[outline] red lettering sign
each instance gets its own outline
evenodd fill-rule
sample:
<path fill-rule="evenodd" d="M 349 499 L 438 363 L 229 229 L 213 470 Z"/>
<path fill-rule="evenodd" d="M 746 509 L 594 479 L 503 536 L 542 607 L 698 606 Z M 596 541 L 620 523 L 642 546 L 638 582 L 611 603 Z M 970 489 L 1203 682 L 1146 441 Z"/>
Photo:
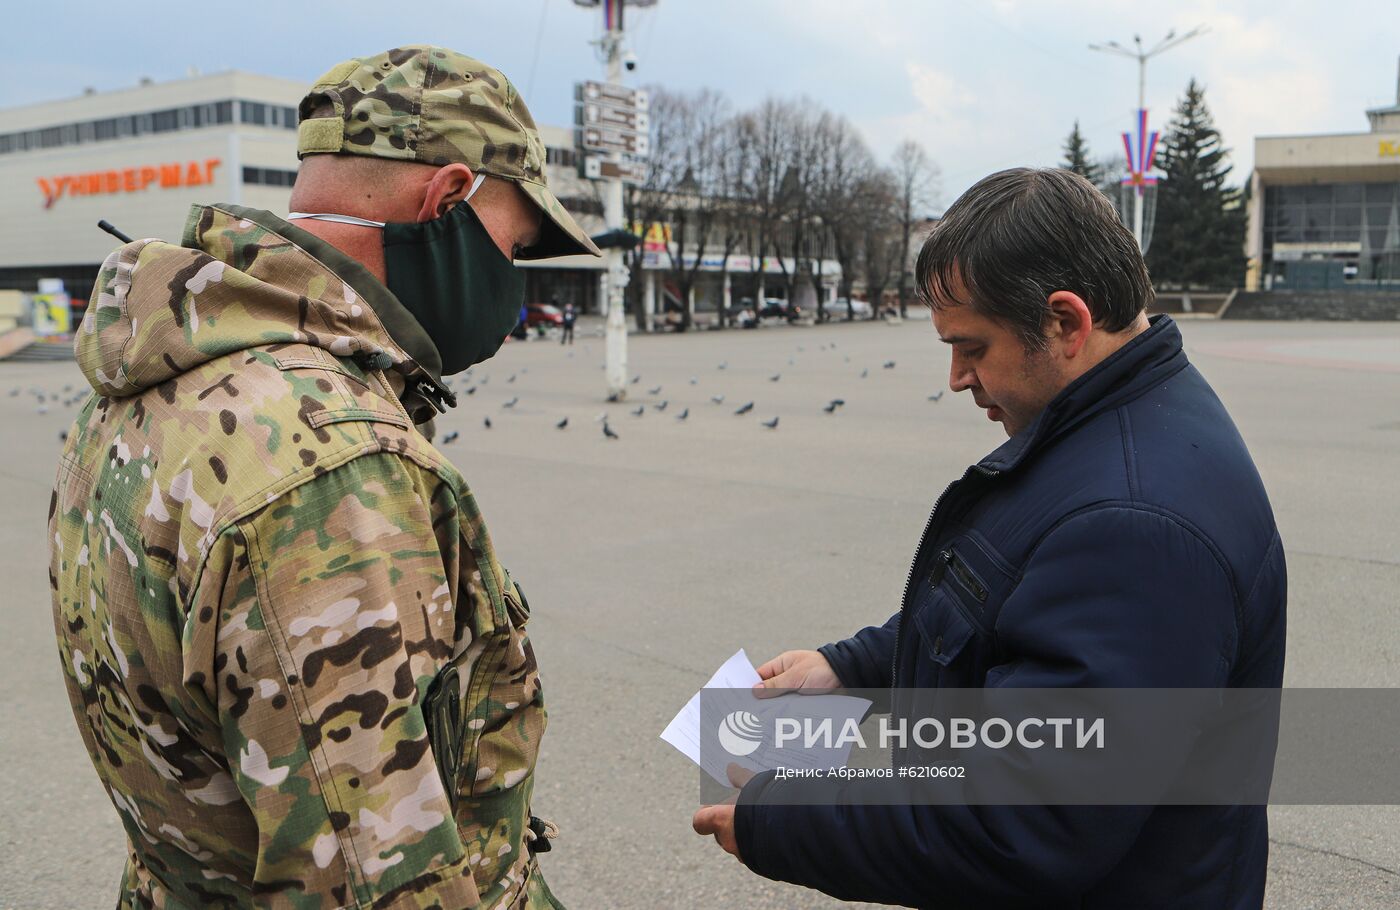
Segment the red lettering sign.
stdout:
<path fill-rule="evenodd" d="M 37 178 L 39 188 L 44 197 L 44 208 L 49 208 L 66 195 L 95 195 L 142 192 L 154 185 L 162 189 L 207 185 L 214 182 L 214 171 L 222 164 L 221 159 L 213 158 L 200 161 L 178 162 L 102 171 Z"/>

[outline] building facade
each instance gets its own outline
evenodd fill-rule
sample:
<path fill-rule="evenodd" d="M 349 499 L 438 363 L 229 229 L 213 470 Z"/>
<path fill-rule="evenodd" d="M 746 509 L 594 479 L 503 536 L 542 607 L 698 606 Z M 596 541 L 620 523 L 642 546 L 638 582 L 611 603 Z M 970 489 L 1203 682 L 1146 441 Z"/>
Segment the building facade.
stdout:
<path fill-rule="evenodd" d="M 77 306 L 85 303 L 100 263 L 119 242 L 96 226 L 103 219 L 133 238 L 158 237 L 177 242 L 192 203 L 229 202 L 286 215 L 296 173 L 297 105 L 308 87 L 300 82 L 234 71 L 102 92 L 90 91 L 79 97 L 0 111 L 0 288 L 36 293 L 41 279 L 60 279 Z M 583 256 L 525 264 L 530 300 L 557 300 L 596 310 L 602 262 L 593 257 Z M 592 187 L 576 173 L 572 129 L 545 126 L 540 129 L 547 148 L 548 181 L 587 231 L 602 231 L 601 205 Z"/>
<path fill-rule="evenodd" d="M 1349 134 L 1265 137 L 1255 139 L 1255 168 L 1252 179 L 1246 251 L 1248 257 L 1247 290 L 1284 291 L 1345 290 L 1400 291 L 1400 78 L 1396 79 L 1396 104 L 1367 111 L 1370 131 Z"/>

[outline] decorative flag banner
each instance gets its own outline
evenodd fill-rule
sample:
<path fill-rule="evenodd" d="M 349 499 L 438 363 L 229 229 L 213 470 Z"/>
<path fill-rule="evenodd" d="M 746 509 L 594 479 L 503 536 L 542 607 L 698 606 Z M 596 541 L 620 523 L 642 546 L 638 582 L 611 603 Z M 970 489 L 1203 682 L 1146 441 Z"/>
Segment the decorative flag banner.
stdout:
<path fill-rule="evenodd" d="M 1136 145 L 1132 135 L 1126 132 L 1122 134 L 1129 172 L 1129 176 L 1122 179 L 1121 184 L 1134 186 L 1138 195 L 1142 195 L 1149 184 L 1157 184 L 1159 177 L 1147 174 L 1152 168 L 1159 135 L 1157 131 L 1147 132 L 1147 109 L 1138 109 Z"/>

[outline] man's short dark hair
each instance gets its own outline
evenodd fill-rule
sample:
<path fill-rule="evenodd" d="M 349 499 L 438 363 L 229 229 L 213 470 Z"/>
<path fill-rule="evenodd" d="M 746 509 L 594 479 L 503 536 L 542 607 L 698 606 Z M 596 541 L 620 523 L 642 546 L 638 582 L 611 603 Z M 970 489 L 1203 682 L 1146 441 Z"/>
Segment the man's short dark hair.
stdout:
<path fill-rule="evenodd" d="M 1128 328 L 1155 297 L 1145 263 L 1132 234 L 1122 224 L 1108 199 L 1087 180 L 1067 170 L 1018 168 L 993 173 L 970 188 L 948 210 L 921 249 L 916 266 L 917 285 L 926 302 L 935 309 L 964 304 L 1014 330 L 1029 350 L 1043 349 L 1048 296 L 1058 290 L 1071 291 L 1085 300 L 1096 326 L 1113 333 Z M 954 292 L 960 286 L 967 299 Z"/>

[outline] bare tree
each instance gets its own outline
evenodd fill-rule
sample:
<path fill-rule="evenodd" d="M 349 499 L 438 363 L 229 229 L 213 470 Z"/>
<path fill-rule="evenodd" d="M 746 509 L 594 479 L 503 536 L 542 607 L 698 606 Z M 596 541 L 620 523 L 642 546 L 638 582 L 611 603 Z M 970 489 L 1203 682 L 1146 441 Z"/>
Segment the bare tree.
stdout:
<path fill-rule="evenodd" d="M 741 116 L 736 123 L 738 140 L 749 149 L 744 159 L 747 166 L 739 184 L 740 196 L 744 203 L 746 227 L 744 232 L 755 288 L 755 307 L 761 309 L 765 295 L 765 261 L 770 251 L 776 252 L 775 233 L 786 212 L 785 179 L 790 161 L 793 126 L 799 115 L 794 103 L 769 98 L 756 109 Z"/>
<path fill-rule="evenodd" d="M 911 273 L 909 266 L 911 237 L 916 225 L 923 220 L 926 209 L 936 201 L 938 170 L 921 145 L 912 140 L 905 140 L 896 149 L 893 156 L 891 172 L 896 190 L 896 204 L 900 235 L 898 278 L 898 301 L 901 318 L 906 315 Z"/>
<path fill-rule="evenodd" d="M 818 159 L 821 148 L 820 129 L 827 114 L 814 112 L 815 103 L 803 98 L 791 111 L 788 140 L 788 159 L 780 186 L 780 221 L 775 231 L 774 247 L 785 284 L 786 298 L 790 303 L 795 302 L 798 284 L 803 278 L 811 275 L 813 250 L 818 247 L 812 236 L 817 226 L 815 206 L 819 169 Z"/>
<path fill-rule="evenodd" d="M 878 170 L 866 177 L 861 186 L 861 200 L 856 210 L 860 217 L 862 236 L 862 265 L 873 318 L 878 318 L 882 308 L 884 290 L 897 280 L 896 273 L 902 271 L 904 249 L 901 242 L 899 217 L 900 191 L 898 177 L 888 170 Z"/>
<path fill-rule="evenodd" d="M 729 128 L 732 118 L 728 100 L 713 90 L 705 89 L 692 95 L 678 96 L 675 141 L 680 175 L 672 187 L 667 254 L 680 294 L 682 309 L 680 330 L 688 329 L 693 322 L 693 291 L 706 248 L 719 231 L 729 205 L 726 195 L 730 191 Z M 726 261 L 731 245 L 726 243 Z M 688 257 L 687 248 L 694 250 Z"/>
<path fill-rule="evenodd" d="M 847 301 L 845 319 L 854 319 L 854 308 L 850 303 L 851 291 L 862 253 L 862 223 L 866 220 L 862 196 L 864 182 L 875 169 L 874 159 L 866 145 L 848 119 L 841 115 L 827 114 L 820 119 L 816 135 L 813 207 L 820 223 L 820 230 L 829 238 L 831 249 L 841 270 L 838 286 L 838 296 Z"/>

